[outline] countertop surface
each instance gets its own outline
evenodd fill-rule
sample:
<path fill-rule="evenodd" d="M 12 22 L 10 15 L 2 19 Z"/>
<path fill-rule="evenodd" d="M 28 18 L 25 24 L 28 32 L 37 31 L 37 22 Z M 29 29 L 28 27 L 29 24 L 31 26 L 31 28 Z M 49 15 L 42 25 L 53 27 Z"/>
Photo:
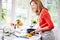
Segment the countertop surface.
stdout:
<path fill-rule="evenodd" d="M 22 35 L 26 34 L 26 31 L 25 33 L 23 32 L 20 34 L 17 33 L 13 34 L 12 34 L 9 36 L 4 35 L 2 30 L 0 30 L 0 40 L 37 40 L 42 36 L 38 34 L 37 34 L 28 39 L 26 38 L 21 38 L 16 36 L 20 35 L 18 36 L 24 36 Z"/>

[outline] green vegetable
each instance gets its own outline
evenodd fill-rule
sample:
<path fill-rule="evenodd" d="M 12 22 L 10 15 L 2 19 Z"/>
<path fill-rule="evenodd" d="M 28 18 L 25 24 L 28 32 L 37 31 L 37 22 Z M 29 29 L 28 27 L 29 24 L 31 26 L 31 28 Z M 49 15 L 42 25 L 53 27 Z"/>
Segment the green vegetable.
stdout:
<path fill-rule="evenodd" d="M 20 22 L 22 21 L 18 19 L 15 21 Z"/>
<path fill-rule="evenodd" d="M 34 20 L 32 20 L 30 21 L 34 24 L 38 23 Z"/>
<path fill-rule="evenodd" d="M 5 15 L 6 9 L 2 9 L 2 13 L 1 18 L 2 16 L 2 21 L 6 21 L 5 20 L 6 13 Z"/>
<path fill-rule="evenodd" d="M 10 32 L 3 32 L 7 34 L 8 33 Z"/>

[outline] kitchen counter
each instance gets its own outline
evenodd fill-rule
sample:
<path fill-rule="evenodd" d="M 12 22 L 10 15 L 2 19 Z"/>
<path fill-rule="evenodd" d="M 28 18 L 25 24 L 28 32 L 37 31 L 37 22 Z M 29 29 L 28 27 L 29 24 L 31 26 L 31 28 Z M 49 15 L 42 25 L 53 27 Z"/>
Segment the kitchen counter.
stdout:
<path fill-rule="evenodd" d="M 22 31 L 21 34 L 16 33 L 9 35 L 11 36 L 6 36 L 3 34 L 3 30 L 0 30 L 0 40 L 38 40 L 41 36 L 42 35 L 36 34 L 30 38 L 29 39 L 17 37 L 19 35 L 20 36 L 24 36 L 22 35 L 26 34 L 26 30 Z M 19 29 L 18 28 L 18 30 L 19 30 Z"/>
<path fill-rule="evenodd" d="M 12 34 L 9 36 L 1 35 L 4 33 L 0 32 L 0 40 L 1 40 L 5 39 L 3 40 L 38 40 L 40 37 L 41 36 L 37 34 L 28 39 L 24 38 L 15 37 L 17 36 L 13 34 Z M 2 36 L 4 36 L 3 39 L 2 39 Z"/>
<path fill-rule="evenodd" d="M 38 40 L 41 36 L 38 34 L 35 35 L 28 39 L 26 38 L 22 38 L 15 36 L 17 35 L 12 34 L 9 36 L 4 36 L 4 40 Z M 22 34 L 21 36 L 23 36 Z"/>

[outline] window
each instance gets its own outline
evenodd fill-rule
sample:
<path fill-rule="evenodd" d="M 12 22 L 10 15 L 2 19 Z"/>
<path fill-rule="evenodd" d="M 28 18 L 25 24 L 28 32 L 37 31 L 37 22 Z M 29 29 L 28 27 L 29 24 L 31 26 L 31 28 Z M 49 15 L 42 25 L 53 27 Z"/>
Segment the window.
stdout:
<path fill-rule="evenodd" d="M 58 14 L 58 1 L 60 0 L 47 0 L 47 7 L 52 17 L 53 23 L 54 21 L 55 26 L 57 26 L 57 22 Z"/>
<path fill-rule="evenodd" d="M 2 9 L 5 10 L 4 13 L 5 14 L 4 17 L 5 20 L 2 20 L 7 23 L 11 23 L 11 21 L 14 21 L 16 24 L 16 20 L 19 19 L 24 23 L 25 22 L 28 22 L 33 19 L 33 18 L 36 19 L 37 17 L 36 16 L 31 10 L 29 2 L 31 1 L 28 0 L 2 0 Z M 45 5 L 48 9 L 52 17 L 52 19 L 55 25 L 57 24 L 58 12 L 58 7 L 57 3 L 58 5 L 58 0 L 40 0 L 45 3 L 43 3 L 44 5 L 44 7 Z M 25 23 L 27 24 L 29 23 Z M 32 14 L 33 14 L 33 15 L 32 16 Z M 36 18 L 34 18 L 34 17 L 35 17 Z M 9 21 L 8 22 L 8 20 L 9 20 Z"/>
<path fill-rule="evenodd" d="M 29 14 L 29 0 L 16 0 L 15 3 L 15 15 L 14 13 L 15 18 L 14 21 L 16 22 L 17 19 L 19 19 L 25 24 L 29 24 L 24 22 L 28 22 L 29 18 L 28 20 Z"/>
<path fill-rule="evenodd" d="M 2 0 L 2 22 L 10 23 L 11 21 L 11 17 L 12 5 L 12 0 Z"/>

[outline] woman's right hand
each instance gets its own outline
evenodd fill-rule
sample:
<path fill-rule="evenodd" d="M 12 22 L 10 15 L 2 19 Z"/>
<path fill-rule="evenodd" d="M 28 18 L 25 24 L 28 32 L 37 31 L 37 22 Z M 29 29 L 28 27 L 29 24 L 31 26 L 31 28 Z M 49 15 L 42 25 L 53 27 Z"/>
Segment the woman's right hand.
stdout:
<path fill-rule="evenodd" d="M 35 31 L 33 31 L 31 32 L 29 33 L 33 35 L 35 34 Z"/>

